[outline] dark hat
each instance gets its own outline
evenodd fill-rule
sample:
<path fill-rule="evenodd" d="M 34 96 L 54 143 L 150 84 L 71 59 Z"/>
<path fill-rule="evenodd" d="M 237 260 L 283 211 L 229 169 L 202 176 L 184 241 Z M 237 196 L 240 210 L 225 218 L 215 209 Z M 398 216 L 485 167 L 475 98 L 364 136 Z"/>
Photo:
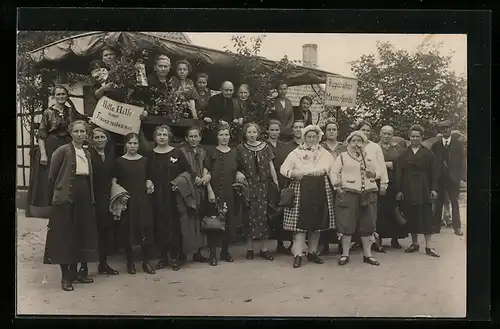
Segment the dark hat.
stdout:
<path fill-rule="evenodd" d="M 92 72 L 94 70 L 103 68 L 107 68 L 105 64 L 100 60 L 95 60 L 91 62 L 89 66 L 89 71 Z"/>
<path fill-rule="evenodd" d="M 448 128 L 452 127 L 453 124 L 451 120 L 446 120 L 439 122 L 437 125 L 438 128 Z"/>

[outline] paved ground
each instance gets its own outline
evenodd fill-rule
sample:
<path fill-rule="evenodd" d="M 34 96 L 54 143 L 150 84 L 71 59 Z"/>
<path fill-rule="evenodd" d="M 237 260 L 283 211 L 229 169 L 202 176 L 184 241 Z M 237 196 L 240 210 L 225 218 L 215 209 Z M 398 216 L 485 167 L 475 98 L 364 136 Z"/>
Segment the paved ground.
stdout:
<path fill-rule="evenodd" d="M 440 235 L 435 237 L 435 245 L 441 256 L 438 260 L 425 255 L 423 251 L 415 254 L 406 254 L 401 250 L 388 249 L 387 254 L 375 254 L 382 264 L 379 268 L 362 263 L 362 254 L 356 252 L 352 254 L 350 263 L 344 267 L 337 266 L 337 254 L 325 257 L 325 264 L 320 265 L 304 263 L 301 269 L 292 269 L 292 256 L 278 256 L 273 263 L 258 259 L 250 261 L 244 258 L 245 251 L 243 247 L 233 249 L 234 263 L 222 263 L 217 267 L 212 267 L 207 264 L 190 264 L 180 271 L 163 270 L 152 276 L 142 272 L 138 263 L 138 274 L 134 276 L 126 274 L 122 258 L 111 259 L 110 264 L 121 272 L 120 276 L 110 277 L 97 275 L 96 265 L 91 264 L 90 270 L 96 282 L 88 285 L 76 284 L 74 292 L 65 292 L 60 289 L 60 269 L 56 266 L 43 265 L 42 260 L 47 220 L 26 218 L 21 210 L 18 214 L 17 269 L 17 314 L 99 315 L 180 315 L 203 316 L 211 315 L 226 316 L 327 316 L 331 317 L 354 316 L 386 316 L 409 317 L 415 316 L 466 317 L 466 238 L 453 235 L 452 229 L 444 229 Z M 466 208 L 462 201 L 461 213 L 465 226 Z M 274 250 L 275 242 L 269 241 L 269 248 Z M 401 242 L 406 247 L 411 242 L 407 239 Z"/>

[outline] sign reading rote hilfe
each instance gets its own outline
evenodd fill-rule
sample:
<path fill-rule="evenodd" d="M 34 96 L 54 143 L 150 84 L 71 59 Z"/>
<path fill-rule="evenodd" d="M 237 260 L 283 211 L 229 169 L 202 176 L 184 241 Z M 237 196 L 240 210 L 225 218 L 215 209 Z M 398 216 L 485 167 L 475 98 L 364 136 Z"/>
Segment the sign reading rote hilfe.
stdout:
<path fill-rule="evenodd" d="M 135 133 L 139 133 L 141 122 L 140 117 L 144 110 L 144 108 L 129 104 L 118 102 L 104 96 L 105 97 L 100 98 L 93 113 L 92 122 L 104 129 L 122 135 L 126 135 L 131 132 Z"/>
<path fill-rule="evenodd" d="M 342 77 L 328 75 L 327 78 L 325 92 L 325 106 L 356 107 L 357 85 L 358 82 L 356 78 Z"/>

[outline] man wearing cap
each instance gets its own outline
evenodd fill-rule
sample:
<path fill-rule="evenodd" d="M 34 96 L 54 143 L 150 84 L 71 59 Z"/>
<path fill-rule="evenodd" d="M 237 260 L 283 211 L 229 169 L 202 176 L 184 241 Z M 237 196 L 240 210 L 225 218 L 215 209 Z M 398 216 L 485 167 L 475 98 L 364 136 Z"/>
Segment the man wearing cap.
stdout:
<path fill-rule="evenodd" d="M 441 140 L 433 144 L 431 148 L 439 164 L 439 175 L 438 197 L 435 205 L 434 218 L 435 232 L 440 233 L 445 192 L 447 194 L 451 203 L 452 213 L 452 226 L 456 235 L 462 236 L 461 224 L 458 201 L 460 192 L 460 184 L 464 174 L 465 162 L 465 153 L 463 145 L 456 138 L 452 138 L 452 123 L 449 119 L 438 124 L 438 128 L 439 132 L 442 136 Z"/>

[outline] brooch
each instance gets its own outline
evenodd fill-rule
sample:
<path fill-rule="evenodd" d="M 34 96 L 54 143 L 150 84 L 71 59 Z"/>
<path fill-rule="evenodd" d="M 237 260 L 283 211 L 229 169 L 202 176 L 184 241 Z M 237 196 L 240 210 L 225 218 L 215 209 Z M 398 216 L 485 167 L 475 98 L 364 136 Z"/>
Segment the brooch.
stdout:
<path fill-rule="evenodd" d="M 175 158 L 171 157 L 170 160 L 172 163 L 176 163 L 178 160 L 179 159 Z"/>
<path fill-rule="evenodd" d="M 310 159 L 309 155 L 305 154 L 307 155 L 304 155 L 303 159 L 305 160 L 309 160 Z"/>

